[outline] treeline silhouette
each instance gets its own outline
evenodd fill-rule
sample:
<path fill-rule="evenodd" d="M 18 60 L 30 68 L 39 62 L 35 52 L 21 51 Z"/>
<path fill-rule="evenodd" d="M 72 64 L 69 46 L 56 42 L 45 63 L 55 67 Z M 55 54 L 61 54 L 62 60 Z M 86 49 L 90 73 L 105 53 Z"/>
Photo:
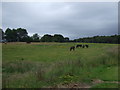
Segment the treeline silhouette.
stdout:
<path fill-rule="evenodd" d="M 32 42 L 69 42 L 69 38 L 67 37 L 63 37 L 62 35 L 58 34 L 51 35 L 47 34 L 46 33 L 43 37 L 39 38 L 41 37 L 36 33 L 31 36 L 28 36 L 28 33 L 26 29 L 21 28 L 13 29 L 7 28 L 5 31 L 5 33 L 1 28 L 0 31 L 2 34 L 2 41 L 13 42 L 29 42 L 27 43 Z"/>
<path fill-rule="evenodd" d="M 1 41 L 4 42 L 29 42 L 27 43 L 32 42 L 74 42 L 89 43 L 107 43 L 120 44 L 120 35 L 104 36 L 100 36 L 88 37 L 82 38 L 71 40 L 70 41 L 68 37 L 64 37 L 64 36 L 60 34 L 56 34 L 52 35 L 46 34 L 42 37 L 41 37 L 36 33 L 31 36 L 29 36 L 27 30 L 23 28 L 12 29 L 8 28 L 5 30 L 5 32 L 1 29 L 0 28 L 0 33 L 2 37 Z"/>
<path fill-rule="evenodd" d="M 78 42 L 91 43 L 107 43 L 120 44 L 120 35 L 112 35 L 110 36 L 100 36 L 88 37 L 76 39 L 75 38 L 74 42 Z"/>

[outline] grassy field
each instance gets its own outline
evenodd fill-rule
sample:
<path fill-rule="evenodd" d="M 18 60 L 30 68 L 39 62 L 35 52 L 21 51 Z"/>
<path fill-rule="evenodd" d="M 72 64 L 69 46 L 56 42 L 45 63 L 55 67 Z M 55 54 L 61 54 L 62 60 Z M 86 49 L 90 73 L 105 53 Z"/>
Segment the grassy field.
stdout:
<path fill-rule="evenodd" d="M 98 44 L 88 43 L 89 47 L 90 48 L 78 48 L 74 51 L 69 51 L 70 46 L 74 46 L 80 43 L 34 43 L 30 44 L 22 43 L 9 43 L 7 44 L 3 44 L 2 47 L 3 51 L 2 52 L 3 69 L 2 67 L 3 77 L 3 87 L 6 88 L 40 88 L 53 87 L 58 88 L 75 86 L 78 87 L 85 86 L 82 88 L 102 88 L 100 87 L 107 88 L 111 88 L 113 85 L 113 89 L 118 87 L 118 46 L 117 44 Z M 107 85 L 103 83 L 108 82 Z M 110 83 L 112 82 L 117 82 L 115 83 Z"/>

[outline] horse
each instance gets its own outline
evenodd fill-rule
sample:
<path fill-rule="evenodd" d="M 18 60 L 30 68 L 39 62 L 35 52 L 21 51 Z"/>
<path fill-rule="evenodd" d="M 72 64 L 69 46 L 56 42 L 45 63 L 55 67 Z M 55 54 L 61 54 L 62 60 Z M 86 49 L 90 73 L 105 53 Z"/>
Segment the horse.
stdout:
<path fill-rule="evenodd" d="M 81 45 L 76 45 L 76 48 L 81 47 L 83 46 Z"/>
<path fill-rule="evenodd" d="M 82 45 L 82 48 L 85 48 L 85 45 Z"/>
<path fill-rule="evenodd" d="M 70 47 L 70 51 L 74 50 L 73 51 L 75 50 L 75 46 L 71 46 L 73 47 Z"/>
<path fill-rule="evenodd" d="M 87 48 L 90 46 L 86 45 L 85 44 L 86 48 Z"/>

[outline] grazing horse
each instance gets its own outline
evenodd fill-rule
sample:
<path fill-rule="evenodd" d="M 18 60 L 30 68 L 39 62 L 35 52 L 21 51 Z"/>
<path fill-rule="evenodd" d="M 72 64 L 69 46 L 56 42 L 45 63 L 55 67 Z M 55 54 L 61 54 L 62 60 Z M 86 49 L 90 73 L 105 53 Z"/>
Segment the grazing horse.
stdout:
<path fill-rule="evenodd" d="M 86 45 L 85 44 L 86 48 L 87 48 L 90 46 Z"/>
<path fill-rule="evenodd" d="M 81 45 L 76 45 L 76 48 L 81 47 L 83 46 Z"/>
<path fill-rule="evenodd" d="M 75 46 L 71 46 L 73 47 L 70 47 L 70 51 L 74 50 L 73 51 L 75 50 Z"/>
<path fill-rule="evenodd" d="M 85 48 L 85 45 L 82 45 L 82 48 Z"/>

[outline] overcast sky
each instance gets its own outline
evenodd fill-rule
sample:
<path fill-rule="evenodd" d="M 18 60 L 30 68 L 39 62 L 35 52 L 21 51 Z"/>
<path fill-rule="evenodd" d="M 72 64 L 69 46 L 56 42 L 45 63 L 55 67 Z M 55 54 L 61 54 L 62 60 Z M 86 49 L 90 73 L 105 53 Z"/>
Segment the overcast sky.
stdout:
<path fill-rule="evenodd" d="M 63 36 L 68 37 L 71 39 L 76 39 L 76 38 L 100 35 L 111 35 L 118 34 L 118 3 L 116 2 L 100 2 L 77 2 L 71 3 L 73 2 L 65 3 L 61 3 L 63 2 L 56 3 L 52 2 L 48 3 L 44 2 L 44 3 L 39 2 L 41 3 L 34 2 L 36 3 L 30 2 L 5 2 L 3 3 L 2 4 L 2 27 L 4 30 L 9 27 L 10 28 L 19 28 L 19 27 L 27 29 L 27 30 L 30 36 L 31 35 L 34 33 L 38 33 L 41 37 L 42 36 L 45 34 L 62 34 Z"/>

